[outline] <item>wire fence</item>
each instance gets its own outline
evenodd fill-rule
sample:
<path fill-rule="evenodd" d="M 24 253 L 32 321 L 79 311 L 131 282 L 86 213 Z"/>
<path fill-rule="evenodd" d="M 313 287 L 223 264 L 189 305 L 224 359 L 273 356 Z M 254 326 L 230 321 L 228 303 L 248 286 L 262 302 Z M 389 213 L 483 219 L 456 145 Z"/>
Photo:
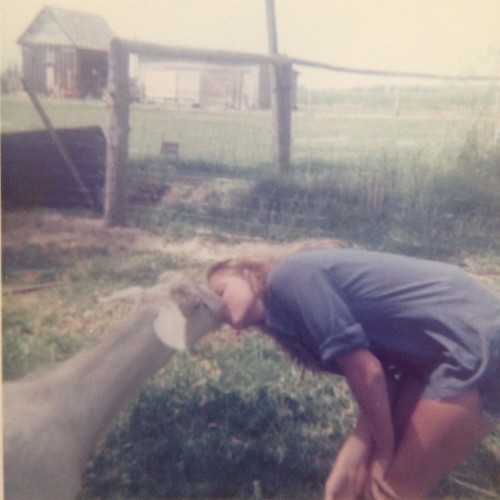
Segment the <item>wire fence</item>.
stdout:
<path fill-rule="evenodd" d="M 430 224 L 427 192 L 439 176 L 443 177 L 457 166 L 466 149 L 480 159 L 498 146 L 500 106 L 499 90 L 496 85 L 459 84 L 428 87 L 378 87 L 310 91 L 299 87 L 292 119 L 292 144 L 291 157 L 295 172 L 282 189 L 263 183 L 271 171 L 272 153 L 271 114 L 269 110 L 232 110 L 188 108 L 167 103 L 134 103 L 131 107 L 129 141 L 129 176 L 128 197 L 131 217 L 151 226 L 237 232 L 266 237 L 323 236 L 336 235 L 353 220 L 359 234 L 380 232 L 380 221 L 388 220 L 388 213 L 393 212 L 391 220 L 413 211 L 412 226 Z M 107 109 L 103 102 L 44 100 L 44 105 L 56 127 L 65 128 L 98 123 L 107 130 Z M 3 102 L 3 119 L 8 128 L 24 128 L 34 113 L 27 101 L 17 97 Z M 484 232 L 493 226 L 483 207 L 475 225 Z M 476 204 L 495 204 L 493 194 L 475 191 Z M 460 186 L 455 187 L 455 206 L 471 201 Z M 450 207 L 441 210 L 446 220 L 454 217 Z M 175 153 L 165 151 L 165 145 L 175 146 Z M 47 198 L 42 204 L 51 204 L 51 194 Z M 297 185 L 306 191 L 295 192 Z"/>
<path fill-rule="evenodd" d="M 478 120 L 491 129 L 488 133 L 492 142 L 499 117 L 497 90 L 493 87 L 461 86 L 441 88 L 383 88 L 308 92 L 302 89 L 293 115 L 291 159 L 293 163 L 351 161 L 381 153 L 455 153 Z M 179 144 L 179 154 L 182 160 L 211 162 L 233 166 L 270 165 L 272 160 L 272 131 L 270 111 L 226 111 L 174 108 L 157 104 L 137 104 L 132 107 L 129 154 L 132 158 L 147 155 L 160 155 L 162 142 L 173 142 Z"/>
<path fill-rule="evenodd" d="M 286 181 L 262 174 L 262 169 L 233 168 L 223 171 L 220 167 L 207 165 L 204 172 L 198 171 L 198 163 L 180 162 L 176 168 L 162 160 L 133 164 L 136 175 L 131 181 L 131 192 L 142 196 L 131 196 L 130 214 L 139 224 L 176 234 L 189 234 L 200 231 L 218 234 L 236 234 L 240 237 L 257 237 L 282 240 L 313 237 L 334 237 L 381 246 L 394 243 L 407 250 L 425 243 L 444 248 L 459 244 L 461 248 L 477 243 L 486 246 L 497 246 L 500 229 L 500 211 L 498 154 L 481 158 L 475 155 L 476 142 L 471 147 L 474 157 L 459 156 L 451 169 L 444 161 L 440 168 L 419 155 L 407 156 L 403 165 L 398 157 L 381 156 L 379 162 L 334 164 L 324 163 L 297 165 L 294 177 Z M 161 194 L 154 189 L 162 185 Z"/>
<path fill-rule="evenodd" d="M 269 180 L 271 169 L 271 138 L 270 113 L 263 111 L 229 112 L 177 109 L 165 106 L 134 106 L 131 117 L 131 214 L 143 224 L 182 231 L 188 228 L 216 232 L 236 232 L 242 235 L 275 238 L 338 236 L 340 231 L 354 239 L 376 238 L 389 231 L 396 240 L 402 232 L 397 227 L 407 225 L 407 233 L 432 239 L 437 231 L 453 232 L 454 239 L 498 229 L 498 218 L 489 215 L 489 206 L 498 206 L 498 197 L 487 188 L 465 191 L 461 174 L 451 173 L 461 165 L 465 170 L 480 166 L 480 156 L 499 147 L 495 138 L 499 116 L 498 91 L 494 86 L 459 85 L 442 87 L 375 88 L 321 91 L 300 91 L 293 116 L 292 147 L 293 176 L 280 182 Z M 455 216 L 453 210 L 468 203 L 479 205 L 473 231 L 468 223 L 460 230 L 451 222 Z M 451 178 L 450 188 L 446 194 L 448 205 L 439 207 L 433 198 Z M 160 153 L 164 142 L 177 144 L 176 155 L 169 157 Z M 472 151 L 473 157 L 466 166 L 462 158 Z M 144 161 L 144 144 L 153 155 Z M 486 165 L 487 177 L 495 169 Z"/>

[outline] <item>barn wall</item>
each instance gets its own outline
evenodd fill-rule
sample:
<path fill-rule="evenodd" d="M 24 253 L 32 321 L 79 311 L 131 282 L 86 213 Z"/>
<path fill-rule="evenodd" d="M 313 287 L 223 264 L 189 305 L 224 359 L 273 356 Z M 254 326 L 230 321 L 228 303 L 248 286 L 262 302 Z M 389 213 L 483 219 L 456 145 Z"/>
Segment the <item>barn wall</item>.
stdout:
<path fill-rule="evenodd" d="M 77 77 L 78 70 L 77 63 L 77 50 L 71 47 L 47 46 L 32 45 L 23 47 L 23 74 L 25 79 L 36 92 L 48 95 L 75 97 L 79 92 L 78 90 Z"/>
<path fill-rule="evenodd" d="M 141 82 L 144 86 L 145 98 L 147 101 L 160 102 L 167 102 L 182 106 L 196 106 L 200 105 L 200 88 L 201 84 L 200 80 L 201 76 L 198 69 L 190 65 L 181 65 L 177 66 L 169 64 L 154 61 L 140 62 L 138 74 Z"/>
<path fill-rule="evenodd" d="M 103 52 L 88 50 L 80 50 L 78 53 L 78 93 L 80 97 L 88 97 L 101 98 L 107 83 L 108 67 L 108 54 Z"/>
<path fill-rule="evenodd" d="M 201 85 L 200 98 L 202 107 L 224 109 L 241 109 L 242 103 L 243 77 L 243 70 L 237 68 L 219 67 L 214 67 L 202 71 L 201 76 Z"/>
<path fill-rule="evenodd" d="M 153 58 L 141 58 L 139 62 L 138 77 L 140 81 L 144 86 L 146 100 L 156 102 L 168 102 L 183 106 L 197 106 L 210 109 L 265 109 L 270 107 L 270 97 L 269 72 L 263 74 L 260 66 L 221 66 L 202 64 L 179 64 L 165 63 Z"/>
<path fill-rule="evenodd" d="M 77 75 L 78 71 L 77 60 L 77 51 L 70 47 L 61 47 L 56 52 L 56 64 L 55 68 L 56 74 L 56 86 L 53 93 L 72 97 L 77 95 Z"/>
<path fill-rule="evenodd" d="M 28 84 L 38 93 L 47 93 L 46 73 L 45 64 L 46 55 L 45 52 L 45 47 L 35 46 L 25 46 L 23 49 L 23 75 Z"/>
<path fill-rule="evenodd" d="M 263 64 L 259 66 L 259 70 L 258 97 L 258 105 L 259 109 L 271 109 L 271 94 L 272 90 L 271 85 L 271 67 L 267 64 Z"/>

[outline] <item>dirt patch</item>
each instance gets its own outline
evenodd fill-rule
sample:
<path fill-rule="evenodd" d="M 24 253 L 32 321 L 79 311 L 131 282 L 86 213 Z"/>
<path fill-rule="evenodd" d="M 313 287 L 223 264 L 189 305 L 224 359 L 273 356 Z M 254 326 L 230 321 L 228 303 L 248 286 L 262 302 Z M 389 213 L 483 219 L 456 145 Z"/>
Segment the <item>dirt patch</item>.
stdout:
<path fill-rule="evenodd" d="M 243 240 L 229 236 L 229 242 L 221 243 L 219 235 L 203 233 L 188 239 L 178 240 L 166 235 L 157 235 L 136 227 L 107 227 L 101 219 L 91 218 L 73 215 L 68 215 L 55 211 L 39 210 L 41 211 L 21 211 L 5 213 L 3 217 L 2 244 L 4 248 L 19 248 L 27 244 L 37 245 L 47 248 L 56 246 L 61 249 L 82 248 L 106 248 L 108 254 L 119 253 L 125 251 L 133 252 L 144 251 L 173 252 L 191 256 L 196 261 L 207 262 L 241 255 L 276 254 L 288 251 L 306 242 L 298 241 L 291 244 L 270 243 L 261 239 Z"/>
<path fill-rule="evenodd" d="M 102 220 L 62 214 L 55 211 L 28 211 L 10 212 L 3 215 L 2 242 L 2 247 L 19 247 L 28 243 L 47 247 L 55 245 L 63 249 L 77 247 L 81 248 L 92 247 L 107 247 L 111 253 L 125 249 L 155 249 L 161 243 L 160 239 L 140 229 L 134 228 L 110 228 L 105 226 Z"/>
<path fill-rule="evenodd" d="M 2 247 L 11 251 L 29 244 L 40 246 L 47 249 L 56 247 L 62 250 L 78 248 L 104 249 L 108 255 L 149 251 L 172 253 L 188 256 L 194 261 L 204 264 L 208 264 L 217 260 L 244 255 L 256 256 L 260 255 L 281 254 L 315 242 L 304 240 L 291 243 L 271 243 L 261 239 L 242 239 L 209 233 L 201 233 L 191 238 L 179 240 L 168 235 L 158 235 L 136 227 L 107 227 L 101 219 L 66 214 L 50 210 L 20 211 L 4 213 L 2 220 Z M 484 261 L 467 254 L 458 263 L 488 286 L 500 293 L 500 259 Z"/>

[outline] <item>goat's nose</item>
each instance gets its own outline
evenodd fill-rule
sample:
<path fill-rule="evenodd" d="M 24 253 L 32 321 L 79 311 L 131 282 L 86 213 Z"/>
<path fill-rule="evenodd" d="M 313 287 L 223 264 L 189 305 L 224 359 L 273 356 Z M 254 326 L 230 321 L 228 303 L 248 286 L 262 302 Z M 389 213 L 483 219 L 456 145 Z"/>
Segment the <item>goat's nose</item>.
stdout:
<path fill-rule="evenodd" d="M 228 311 L 226 306 L 221 299 L 217 297 L 216 299 L 217 303 L 217 306 L 214 312 L 218 321 L 226 321 L 228 317 Z"/>
<path fill-rule="evenodd" d="M 225 305 L 219 296 L 204 287 L 199 287 L 203 300 L 208 307 L 213 315 L 215 316 L 218 321 L 225 321 L 226 317 L 227 317 Z"/>
<path fill-rule="evenodd" d="M 217 306 L 214 312 L 216 317 L 217 321 L 224 322 L 228 320 L 229 316 L 229 312 L 226 304 L 218 297 L 216 297 L 217 305 Z"/>

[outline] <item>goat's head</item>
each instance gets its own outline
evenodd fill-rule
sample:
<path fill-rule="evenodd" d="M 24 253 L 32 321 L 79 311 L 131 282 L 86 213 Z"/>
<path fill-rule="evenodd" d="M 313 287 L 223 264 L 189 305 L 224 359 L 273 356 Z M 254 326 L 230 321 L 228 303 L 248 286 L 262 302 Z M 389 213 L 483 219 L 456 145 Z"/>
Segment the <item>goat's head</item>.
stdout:
<path fill-rule="evenodd" d="M 171 297 L 174 303 L 176 303 L 186 320 L 186 342 L 188 345 L 194 342 L 207 333 L 216 329 L 223 323 L 223 305 L 220 299 L 213 293 L 207 289 L 189 280 L 182 280 L 171 287 Z"/>
<path fill-rule="evenodd" d="M 223 323 L 223 304 L 217 296 L 207 289 L 184 277 L 181 273 L 173 272 L 167 272 L 160 275 L 157 285 L 146 289 L 134 287 L 123 290 L 114 294 L 106 300 L 131 300 L 136 303 L 136 308 L 145 307 L 153 307 L 158 308 L 158 315 L 154 324 L 155 332 L 164 343 L 172 348 L 181 350 L 195 342 L 205 334 L 218 328 Z"/>

